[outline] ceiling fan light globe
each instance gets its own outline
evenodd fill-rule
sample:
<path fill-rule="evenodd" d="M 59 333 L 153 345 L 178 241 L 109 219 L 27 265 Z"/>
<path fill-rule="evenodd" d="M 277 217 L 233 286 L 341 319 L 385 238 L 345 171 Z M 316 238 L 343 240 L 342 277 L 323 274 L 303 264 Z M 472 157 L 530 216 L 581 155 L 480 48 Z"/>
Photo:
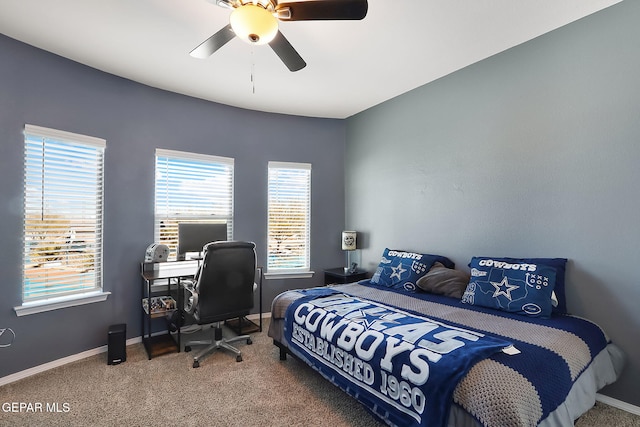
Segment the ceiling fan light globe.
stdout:
<path fill-rule="evenodd" d="M 266 44 L 273 40 L 278 31 L 278 23 L 276 18 L 268 11 L 265 8 L 251 4 L 246 4 L 234 9 L 230 16 L 230 24 L 236 36 L 247 43 L 259 45 Z"/>

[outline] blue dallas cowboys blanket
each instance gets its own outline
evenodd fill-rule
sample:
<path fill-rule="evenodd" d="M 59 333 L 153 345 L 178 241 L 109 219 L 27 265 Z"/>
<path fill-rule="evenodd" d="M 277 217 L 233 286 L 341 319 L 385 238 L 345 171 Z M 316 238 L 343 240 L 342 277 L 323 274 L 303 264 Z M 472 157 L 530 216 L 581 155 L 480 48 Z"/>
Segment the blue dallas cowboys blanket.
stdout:
<path fill-rule="evenodd" d="M 396 309 L 383 304 L 351 296 L 329 288 L 318 288 L 301 291 L 305 296 L 293 302 L 287 309 L 285 317 L 284 336 L 289 350 L 317 370 L 328 379 L 361 402 L 371 411 L 393 425 L 422 426 L 446 426 L 454 389 L 460 380 L 475 363 L 509 346 L 509 342 L 466 329 L 445 324 L 439 321 Z"/>

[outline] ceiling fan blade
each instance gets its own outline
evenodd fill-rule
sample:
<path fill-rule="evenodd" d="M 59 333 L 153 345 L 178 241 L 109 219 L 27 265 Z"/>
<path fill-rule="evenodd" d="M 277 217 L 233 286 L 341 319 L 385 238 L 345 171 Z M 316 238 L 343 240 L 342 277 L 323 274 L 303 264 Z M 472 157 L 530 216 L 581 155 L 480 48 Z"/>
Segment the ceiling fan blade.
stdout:
<path fill-rule="evenodd" d="M 209 38 L 203 42 L 189 53 L 193 57 L 203 59 L 207 58 L 235 37 L 235 34 L 232 29 L 230 24 L 228 24 Z"/>
<path fill-rule="evenodd" d="M 314 1 L 288 2 L 279 2 L 276 8 L 277 15 L 279 19 L 289 21 L 320 20 L 361 20 L 366 16 L 368 9 L 368 4 L 367 0 L 316 0 Z"/>
<path fill-rule="evenodd" d="M 275 38 L 268 44 L 287 67 L 290 71 L 295 72 L 305 67 L 306 63 L 281 32 L 279 30 Z"/>

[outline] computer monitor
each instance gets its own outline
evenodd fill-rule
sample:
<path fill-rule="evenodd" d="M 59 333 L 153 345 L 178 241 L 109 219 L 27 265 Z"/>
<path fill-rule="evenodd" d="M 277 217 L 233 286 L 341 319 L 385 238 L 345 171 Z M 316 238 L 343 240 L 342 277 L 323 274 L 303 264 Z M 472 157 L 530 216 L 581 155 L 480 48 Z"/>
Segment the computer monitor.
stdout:
<path fill-rule="evenodd" d="M 227 241 L 227 224 L 219 222 L 196 223 L 194 222 L 183 222 L 178 224 L 178 259 L 185 259 L 185 255 L 189 253 L 201 254 L 204 246 L 208 243 L 215 241 Z"/>

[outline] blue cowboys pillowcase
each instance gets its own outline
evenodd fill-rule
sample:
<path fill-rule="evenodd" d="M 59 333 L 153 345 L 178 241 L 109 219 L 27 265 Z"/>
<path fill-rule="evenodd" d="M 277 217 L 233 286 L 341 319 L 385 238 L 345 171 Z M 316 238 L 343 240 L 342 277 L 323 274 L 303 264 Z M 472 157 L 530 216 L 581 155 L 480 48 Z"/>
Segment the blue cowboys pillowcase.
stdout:
<path fill-rule="evenodd" d="M 385 248 L 380 262 L 375 272 L 370 281 L 375 284 L 396 289 L 403 289 L 409 291 L 415 291 L 417 280 L 428 272 L 435 262 L 439 262 L 449 268 L 454 268 L 454 264 L 449 258 L 439 255 L 423 254 Z"/>
<path fill-rule="evenodd" d="M 556 280 L 556 270 L 549 265 L 528 263 L 512 263 L 488 257 L 473 257 L 469 265 L 471 269 L 471 278 L 462 298 L 463 303 L 496 309 L 534 317 L 549 317 L 552 311 L 552 295 Z"/>
<path fill-rule="evenodd" d="M 567 314 L 567 305 L 565 293 L 565 275 L 566 265 L 568 261 L 566 258 L 508 258 L 502 257 L 500 258 L 492 258 L 493 260 L 504 261 L 510 263 L 518 263 L 535 264 L 539 266 L 542 264 L 554 269 L 556 273 L 556 279 L 552 298 L 554 302 L 552 312 L 554 313 Z"/>

